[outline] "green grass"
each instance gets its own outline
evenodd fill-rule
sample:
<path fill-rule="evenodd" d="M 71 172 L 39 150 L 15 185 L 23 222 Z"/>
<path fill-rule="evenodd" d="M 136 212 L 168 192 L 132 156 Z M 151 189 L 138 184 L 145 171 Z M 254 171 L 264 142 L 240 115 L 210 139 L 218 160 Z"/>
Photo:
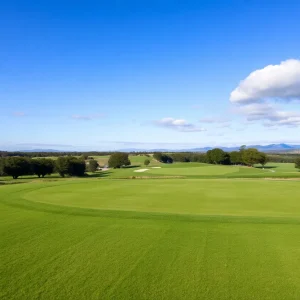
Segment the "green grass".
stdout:
<path fill-rule="evenodd" d="M 161 164 L 154 166 L 155 167 L 159 166 L 159 169 L 153 168 L 153 164 L 147 167 L 141 165 L 140 169 L 149 169 L 143 173 L 134 172 L 140 168 L 127 168 L 119 170 L 110 170 L 106 173 L 109 177 L 114 178 L 131 177 L 129 176 L 143 177 L 180 176 L 187 178 L 207 179 L 210 178 L 300 178 L 300 172 L 296 169 L 292 163 L 274 163 L 267 165 L 264 170 L 260 167 L 231 166 L 213 165 L 197 163 L 176 163 L 172 164 Z"/>
<path fill-rule="evenodd" d="M 300 196 L 299 181 L 283 181 L 255 179 L 191 179 L 111 180 L 90 178 L 86 179 L 66 179 L 58 181 L 33 181 L 21 184 L 0 186 L 0 299 L 153 299 L 242 299 L 265 300 L 300 299 Z M 197 166 L 191 164 L 189 170 L 181 165 L 167 166 L 161 169 L 152 169 L 162 173 L 196 175 L 215 170 L 218 176 L 223 176 L 225 171 L 217 167 Z"/>

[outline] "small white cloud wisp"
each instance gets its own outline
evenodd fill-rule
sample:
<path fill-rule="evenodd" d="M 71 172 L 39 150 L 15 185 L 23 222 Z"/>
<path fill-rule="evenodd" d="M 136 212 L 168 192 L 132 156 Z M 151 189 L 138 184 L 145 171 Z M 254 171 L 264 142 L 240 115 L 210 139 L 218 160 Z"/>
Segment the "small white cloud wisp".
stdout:
<path fill-rule="evenodd" d="M 176 119 L 168 117 L 169 118 L 164 118 L 155 122 L 155 124 L 161 127 L 165 127 L 168 128 L 182 132 L 199 132 L 206 131 L 206 129 L 199 127 L 194 124 L 190 123 L 183 119 Z"/>
<path fill-rule="evenodd" d="M 102 114 L 98 114 L 84 115 L 74 114 L 76 115 L 72 115 L 72 119 L 79 120 L 84 120 L 86 121 L 96 119 L 102 118 L 103 116 Z"/>

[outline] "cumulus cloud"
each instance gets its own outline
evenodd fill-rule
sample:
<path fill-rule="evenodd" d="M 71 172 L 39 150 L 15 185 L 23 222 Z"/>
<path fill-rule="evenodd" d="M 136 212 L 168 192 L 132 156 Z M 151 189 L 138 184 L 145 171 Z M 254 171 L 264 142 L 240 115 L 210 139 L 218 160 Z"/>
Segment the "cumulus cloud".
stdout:
<path fill-rule="evenodd" d="M 168 128 L 183 132 L 197 132 L 206 131 L 205 129 L 197 126 L 191 123 L 190 123 L 183 119 L 165 118 L 162 119 L 155 122 L 157 126 L 159 126 Z"/>
<path fill-rule="evenodd" d="M 268 103 L 253 103 L 238 107 L 238 111 L 246 116 L 248 121 L 254 121 L 261 120 L 265 123 L 262 124 L 267 127 L 276 126 L 300 126 L 300 112 L 296 112 L 279 110 L 274 107 Z"/>
<path fill-rule="evenodd" d="M 103 115 L 101 114 L 84 115 L 81 115 L 75 114 L 77 115 L 72 115 L 72 119 L 79 120 L 84 120 L 86 121 L 96 119 L 103 117 Z"/>
<path fill-rule="evenodd" d="M 257 70 L 253 72 L 245 79 L 241 81 L 237 88 L 232 91 L 230 97 L 230 101 L 234 103 L 239 103 L 256 102 L 265 99 L 273 98 L 287 100 L 296 99 L 300 100 L 300 60 L 290 59 L 280 63 L 279 65 L 269 65 L 262 69 Z"/>
<path fill-rule="evenodd" d="M 263 125 L 268 127 L 279 126 L 300 126 L 300 111 L 296 111 L 284 110 L 276 106 L 277 100 L 281 100 L 281 103 L 287 103 L 291 100 L 300 100 L 300 60 L 291 59 L 282 62 L 277 65 L 269 65 L 262 69 L 257 70 L 253 72 L 245 79 L 241 81 L 237 88 L 232 91 L 230 97 L 230 101 L 237 105 L 237 111 L 245 116 L 249 122 L 259 121 L 263 122 Z"/>

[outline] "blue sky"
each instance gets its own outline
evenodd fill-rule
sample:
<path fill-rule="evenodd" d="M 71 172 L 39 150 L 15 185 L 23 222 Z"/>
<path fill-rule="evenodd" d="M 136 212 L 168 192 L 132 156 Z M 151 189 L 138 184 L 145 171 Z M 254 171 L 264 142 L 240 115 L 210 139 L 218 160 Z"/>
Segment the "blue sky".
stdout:
<path fill-rule="evenodd" d="M 77 150 L 98 150 L 130 148 L 185 148 L 201 146 L 281 143 L 300 143 L 299 129 L 300 125 L 300 1 L 174 1 L 53 1 L 7 1 L 2 5 L 0 13 L 0 117 L 1 123 L 0 148 L 9 150 L 43 148 Z"/>

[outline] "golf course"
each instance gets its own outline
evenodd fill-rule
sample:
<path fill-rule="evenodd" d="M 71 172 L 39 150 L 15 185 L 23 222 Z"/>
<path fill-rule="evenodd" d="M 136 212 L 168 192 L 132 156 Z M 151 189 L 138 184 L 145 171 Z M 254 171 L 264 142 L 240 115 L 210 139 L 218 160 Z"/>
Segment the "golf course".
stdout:
<path fill-rule="evenodd" d="M 212 165 L 197 163 L 187 163 L 161 164 L 152 160 L 149 166 L 139 166 L 145 157 L 132 158 L 133 167 L 100 171 L 83 178 L 60 178 L 55 174 L 42 179 L 32 176 L 26 176 L 14 181 L 5 177 L 0 180 L 0 230 L 1 234 L 0 299 L 62 299 L 224 299 L 265 300 L 300 299 L 300 174 L 293 164 L 270 163 L 264 168 Z"/>

